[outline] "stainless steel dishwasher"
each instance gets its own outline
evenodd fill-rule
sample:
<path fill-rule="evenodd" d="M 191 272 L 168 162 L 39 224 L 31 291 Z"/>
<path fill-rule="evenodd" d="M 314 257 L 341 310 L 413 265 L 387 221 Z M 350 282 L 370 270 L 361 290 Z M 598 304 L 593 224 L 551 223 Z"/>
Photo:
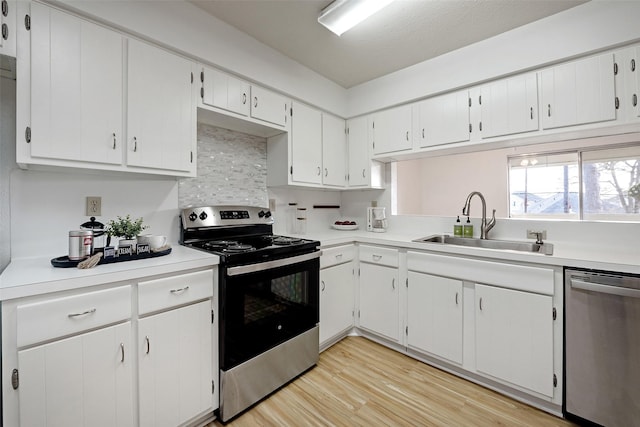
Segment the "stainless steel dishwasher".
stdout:
<path fill-rule="evenodd" d="M 565 417 L 578 421 L 586 420 L 609 427 L 624 426 L 637 426 L 640 421 L 640 276 L 587 270 L 565 269 L 565 395 L 563 409 Z"/>

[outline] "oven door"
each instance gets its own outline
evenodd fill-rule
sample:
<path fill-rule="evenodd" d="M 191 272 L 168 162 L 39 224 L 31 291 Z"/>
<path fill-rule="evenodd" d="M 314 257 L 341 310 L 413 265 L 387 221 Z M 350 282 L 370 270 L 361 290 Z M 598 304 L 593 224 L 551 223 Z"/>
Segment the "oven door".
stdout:
<path fill-rule="evenodd" d="M 316 326 L 319 321 L 319 251 L 255 264 L 229 267 L 221 269 L 220 292 L 220 361 L 222 370 L 228 370 Z"/>

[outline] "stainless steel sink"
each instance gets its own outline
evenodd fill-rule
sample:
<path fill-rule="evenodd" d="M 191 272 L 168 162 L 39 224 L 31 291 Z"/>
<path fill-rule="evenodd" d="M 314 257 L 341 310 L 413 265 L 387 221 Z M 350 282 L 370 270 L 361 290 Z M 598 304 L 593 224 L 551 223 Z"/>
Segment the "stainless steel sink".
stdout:
<path fill-rule="evenodd" d="M 413 242 L 430 243 L 461 246 L 505 250 L 511 250 L 549 255 L 553 255 L 553 245 L 546 243 L 541 244 L 533 242 L 519 241 L 495 240 L 488 239 L 470 238 L 459 237 L 447 235 L 434 235 L 413 240 Z"/>

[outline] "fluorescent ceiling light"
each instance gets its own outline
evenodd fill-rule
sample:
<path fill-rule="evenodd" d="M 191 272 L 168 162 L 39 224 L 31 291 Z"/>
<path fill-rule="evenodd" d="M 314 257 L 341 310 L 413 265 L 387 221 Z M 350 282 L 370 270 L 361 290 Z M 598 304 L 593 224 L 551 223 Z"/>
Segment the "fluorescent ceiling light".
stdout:
<path fill-rule="evenodd" d="M 321 11 L 318 22 L 339 36 L 389 4 L 395 0 L 336 0 Z"/>

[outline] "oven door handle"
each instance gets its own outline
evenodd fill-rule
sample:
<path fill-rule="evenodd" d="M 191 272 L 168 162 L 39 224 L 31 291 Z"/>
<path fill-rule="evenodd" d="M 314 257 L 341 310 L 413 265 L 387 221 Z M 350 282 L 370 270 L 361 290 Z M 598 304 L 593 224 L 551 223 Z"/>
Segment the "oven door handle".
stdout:
<path fill-rule="evenodd" d="M 227 268 L 227 276 L 233 276 L 257 272 L 298 263 L 318 258 L 320 257 L 320 251 L 316 251 L 311 253 L 280 259 L 258 263 Z"/>

